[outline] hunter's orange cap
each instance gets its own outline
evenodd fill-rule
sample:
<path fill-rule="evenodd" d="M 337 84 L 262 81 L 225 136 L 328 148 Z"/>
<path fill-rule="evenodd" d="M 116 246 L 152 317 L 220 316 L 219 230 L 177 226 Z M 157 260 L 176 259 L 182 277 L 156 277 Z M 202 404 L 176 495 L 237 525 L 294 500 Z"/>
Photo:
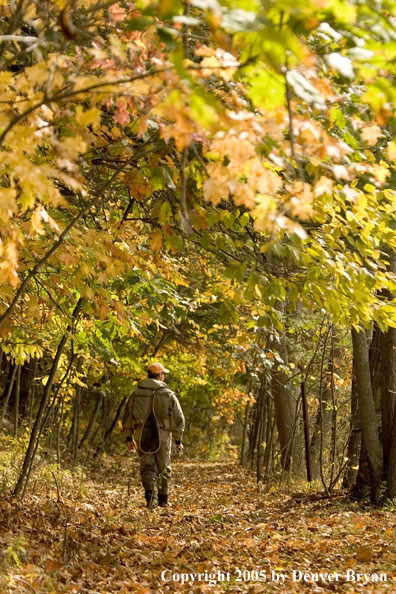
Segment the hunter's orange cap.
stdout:
<path fill-rule="evenodd" d="M 151 371 L 153 373 L 158 374 L 162 372 L 167 373 L 169 373 L 169 370 L 165 368 L 162 364 L 158 363 L 153 363 L 148 366 L 147 371 Z"/>

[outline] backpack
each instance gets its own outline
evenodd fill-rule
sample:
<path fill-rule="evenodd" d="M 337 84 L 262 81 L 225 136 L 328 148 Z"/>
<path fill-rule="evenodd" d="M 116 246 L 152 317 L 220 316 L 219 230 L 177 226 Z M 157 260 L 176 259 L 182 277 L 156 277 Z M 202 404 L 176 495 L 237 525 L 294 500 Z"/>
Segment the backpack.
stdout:
<path fill-rule="evenodd" d="M 153 392 L 150 410 L 143 424 L 139 442 L 139 448 L 143 454 L 151 454 L 155 453 L 159 450 L 160 446 L 160 435 L 158 422 L 155 415 L 154 411 L 154 407 L 155 389 L 153 389 Z"/>

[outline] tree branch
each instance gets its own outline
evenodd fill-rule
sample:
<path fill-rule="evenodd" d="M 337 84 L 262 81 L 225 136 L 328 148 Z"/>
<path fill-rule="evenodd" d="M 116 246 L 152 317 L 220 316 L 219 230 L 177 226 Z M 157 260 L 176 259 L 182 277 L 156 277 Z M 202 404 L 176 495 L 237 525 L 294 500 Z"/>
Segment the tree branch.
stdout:
<path fill-rule="evenodd" d="M 59 238 L 55 243 L 40 260 L 38 260 L 22 282 L 11 303 L 6 310 L 0 317 L 0 330 L 8 318 L 13 312 L 20 298 L 24 292 L 31 279 L 38 273 L 41 268 L 57 250 L 64 241 L 70 232 L 77 223 L 100 199 L 111 185 L 115 179 L 122 170 L 124 166 L 124 163 L 111 177 L 106 183 L 98 194 L 92 198 L 73 220 L 69 224 L 62 233 Z"/>

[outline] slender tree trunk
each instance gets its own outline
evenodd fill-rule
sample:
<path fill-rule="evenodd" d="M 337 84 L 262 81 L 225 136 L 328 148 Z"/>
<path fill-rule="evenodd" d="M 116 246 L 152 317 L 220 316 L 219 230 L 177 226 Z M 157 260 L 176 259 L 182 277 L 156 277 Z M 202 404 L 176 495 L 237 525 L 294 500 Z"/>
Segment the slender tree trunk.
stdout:
<path fill-rule="evenodd" d="M 249 401 L 246 405 L 244 418 L 243 431 L 242 439 L 241 452 L 241 464 L 244 465 L 246 464 L 246 444 L 248 425 L 249 416 L 250 408 L 250 403 Z"/>
<path fill-rule="evenodd" d="M 30 391 L 29 394 L 29 415 L 28 420 L 29 438 L 31 432 L 32 422 L 33 410 L 36 388 L 36 379 L 35 379 L 37 375 L 38 361 L 39 360 L 35 359 L 33 378 Z"/>
<path fill-rule="evenodd" d="M 267 398 L 269 397 L 268 390 L 268 386 L 265 392 L 266 382 L 263 376 L 262 384 L 260 392 L 260 402 L 258 414 L 259 418 L 258 434 L 257 455 L 257 473 L 256 471 L 257 482 L 262 482 L 262 470 L 264 459 L 263 439 L 264 435 L 265 417 L 266 408 L 265 407 Z"/>
<path fill-rule="evenodd" d="M 382 333 L 381 364 L 381 405 L 382 427 L 382 437 L 384 460 L 384 470 L 387 471 L 390 458 L 390 454 L 395 414 L 396 382 L 396 328 L 389 328 L 386 333 Z"/>
<path fill-rule="evenodd" d="M 7 378 L 4 389 L 0 397 L 0 404 L 1 402 L 4 409 L 4 403 L 6 398 L 9 391 L 10 382 L 11 383 L 13 383 L 15 376 L 14 369 L 15 371 L 16 365 L 13 364 L 11 360 L 10 361 L 6 361 L 6 370 L 3 374 L 7 374 Z"/>
<path fill-rule="evenodd" d="M 270 482 L 272 473 L 273 463 L 273 443 L 275 431 L 275 416 L 272 417 L 272 406 L 270 409 L 270 414 L 267 418 L 267 428 L 266 449 L 264 459 L 265 477 L 268 487 Z"/>
<path fill-rule="evenodd" d="M 274 401 L 275 415 L 280 445 L 282 467 L 283 471 L 291 472 L 296 475 L 302 475 L 304 472 L 304 463 L 302 437 L 296 412 L 296 400 L 291 391 L 286 387 L 290 380 L 275 360 L 272 372 L 271 387 Z M 279 350 L 279 354 L 283 361 L 285 366 L 288 365 L 287 342 L 285 333 L 283 332 L 280 339 Z"/>
<path fill-rule="evenodd" d="M 80 424 L 80 412 L 81 386 L 77 385 L 74 403 L 74 411 L 71 432 L 71 450 L 73 463 L 75 463 L 77 459 L 78 449 L 79 430 Z"/>
<path fill-rule="evenodd" d="M 301 393 L 302 405 L 304 428 L 304 446 L 306 463 L 307 477 L 308 482 L 312 482 L 312 477 L 311 460 L 309 442 L 309 427 L 308 408 L 306 396 L 305 386 L 305 382 L 301 382 Z"/>
<path fill-rule="evenodd" d="M 35 363 L 32 361 L 21 366 L 20 388 L 19 393 L 19 407 L 20 415 L 25 416 L 27 412 L 30 393 L 34 377 Z"/>
<path fill-rule="evenodd" d="M 396 497 L 396 422 L 394 422 L 391 436 L 391 440 L 389 453 L 387 473 L 387 498 L 393 501 Z"/>
<path fill-rule="evenodd" d="M 376 413 L 374 399 L 371 383 L 369 357 L 365 333 L 362 328 L 359 332 L 354 328 L 352 328 L 353 353 L 355 362 L 356 378 L 359 411 L 362 427 L 362 432 L 364 443 L 367 449 L 368 461 L 370 473 L 372 496 L 374 502 L 379 503 L 381 495 L 381 484 L 383 477 L 383 454 L 378 432 Z"/>
<path fill-rule="evenodd" d="M 45 387 L 39 408 L 32 431 L 31 436 L 21 471 L 13 492 L 13 496 L 17 498 L 21 492 L 30 467 L 33 460 L 33 453 L 35 452 L 36 441 L 38 441 L 42 429 L 41 425 L 45 410 L 48 404 L 49 399 L 52 386 L 60 359 L 68 339 L 69 332 L 72 330 L 72 324 L 69 324 L 58 346 L 49 374 L 46 386 Z M 72 314 L 72 323 L 76 320 L 84 304 L 84 299 L 80 298 L 77 303 Z"/>
<path fill-rule="evenodd" d="M 386 497 L 392 500 L 396 497 L 396 415 L 395 411 L 396 407 L 396 328 L 389 327 L 385 333 L 382 333 L 381 366 L 381 405 L 382 427 L 382 437 L 384 461 L 384 465 L 387 481 L 387 490 Z M 396 253 L 390 254 L 388 269 L 394 274 L 396 274 Z M 388 290 L 384 291 L 387 300 L 391 301 L 396 297 Z"/>
<path fill-rule="evenodd" d="M 268 396 L 266 400 L 265 421 L 265 449 L 264 456 L 263 465 L 265 469 L 265 480 L 267 480 L 271 472 L 271 455 L 273 440 L 275 421 L 273 418 L 272 409 L 272 395 L 269 388 L 268 390 Z"/>
<path fill-rule="evenodd" d="M 381 397 L 382 381 L 381 377 L 382 371 L 381 358 L 383 335 L 377 324 L 374 324 L 374 328 L 372 332 L 371 340 L 369 350 L 369 365 L 373 398 L 376 412 L 379 413 L 381 409 L 381 405 L 382 395 Z M 367 341 L 367 330 L 366 332 L 366 343 Z"/>
<path fill-rule="evenodd" d="M 259 432 L 260 420 L 260 394 L 261 388 L 259 388 L 259 393 L 256 392 L 256 399 L 252 411 L 252 422 L 250 434 L 249 452 L 250 466 L 252 471 L 254 466 L 255 455 L 257 452 L 258 436 Z"/>
<path fill-rule="evenodd" d="M 332 415 L 332 409 L 331 404 L 332 400 L 331 379 L 331 375 L 333 372 L 333 356 L 330 352 L 327 368 L 323 378 L 322 389 L 319 395 L 319 404 L 316 416 L 314 428 L 312 435 L 310 447 L 311 458 L 312 480 L 320 479 L 320 464 L 321 452 L 324 453 L 327 444 L 330 431 Z"/>
<path fill-rule="evenodd" d="M 118 421 L 121 417 L 124 407 L 126 403 L 130 396 L 123 397 L 123 399 L 118 408 L 114 419 L 109 428 L 104 435 L 101 444 L 95 453 L 93 457 L 101 456 L 103 453 L 116 427 L 117 427 Z"/>
<path fill-rule="evenodd" d="M 47 431 L 47 450 L 46 454 L 47 458 L 50 463 L 52 462 L 52 442 L 53 428 L 55 416 L 58 407 L 55 408 L 55 410 L 52 406 L 51 408 L 48 420 Z M 43 427 L 43 431 L 45 429 L 44 425 Z"/>
<path fill-rule="evenodd" d="M 98 442 L 97 438 L 102 430 L 106 425 L 108 423 L 108 419 L 112 408 L 112 401 L 108 398 L 104 397 L 102 403 L 102 415 L 97 427 L 93 432 L 91 438 L 87 441 L 87 445 L 92 445 L 94 448 L 94 444 Z M 104 428 L 104 433 L 106 430 Z"/>
<path fill-rule="evenodd" d="M 60 414 L 58 423 L 57 434 L 57 462 L 58 470 L 59 472 L 61 461 L 61 450 L 60 446 L 61 434 L 61 429 L 63 424 L 64 408 L 64 394 L 63 394 L 61 399 Z"/>
<path fill-rule="evenodd" d="M 21 365 L 18 365 L 18 368 L 16 378 L 16 382 L 14 410 L 14 436 L 16 440 L 18 437 L 18 431 L 19 409 L 20 394 L 21 372 Z"/>
<path fill-rule="evenodd" d="M 14 365 L 12 370 L 12 374 L 9 382 L 7 392 L 5 393 L 5 397 L 0 426 L 1 427 L 4 421 L 6 411 L 14 383 L 17 370 L 17 366 L 15 365 Z"/>
<path fill-rule="evenodd" d="M 358 414 L 358 403 L 356 379 L 355 366 L 354 359 L 353 361 L 352 383 L 351 392 L 351 413 L 350 432 L 347 453 L 347 458 L 348 458 L 343 480 L 343 488 L 349 488 L 356 482 L 357 474 L 357 469 L 359 461 L 359 457 L 361 442 L 361 430 L 355 427 Z"/>
<path fill-rule="evenodd" d="M 78 449 L 81 449 L 85 441 L 89 441 L 93 431 L 94 426 L 96 422 L 97 418 L 103 399 L 103 393 L 99 392 L 95 393 L 96 399 L 95 406 L 87 427 L 79 444 Z"/>

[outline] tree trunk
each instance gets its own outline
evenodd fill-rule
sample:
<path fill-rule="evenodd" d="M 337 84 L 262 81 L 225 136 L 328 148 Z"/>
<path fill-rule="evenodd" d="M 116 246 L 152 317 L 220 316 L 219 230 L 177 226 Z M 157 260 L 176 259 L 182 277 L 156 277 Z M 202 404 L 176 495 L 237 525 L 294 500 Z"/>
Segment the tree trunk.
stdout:
<path fill-rule="evenodd" d="M 255 455 L 257 451 L 258 438 L 260 421 L 260 416 L 259 412 L 260 404 L 260 390 L 259 393 L 256 393 L 255 400 L 251 413 L 251 425 L 249 435 L 249 448 L 248 455 L 250 462 L 250 467 L 253 471 Z"/>
<path fill-rule="evenodd" d="M 14 365 L 12 368 L 12 373 L 10 378 L 8 382 L 7 381 L 6 389 L 4 393 L 4 402 L 1 420 L 0 423 L 0 427 L 1 427 L 4 421 L 5 416 L 8 404 L 14 383 L 17 370 L 17 366 Z"/>
<path fill-rule="evenodd" d="M 93 412 L 90 419 L 87 427 L 79 444 L 78 449 L 81 449 L 83 444 L 87 441 L 89 442 L 89 440 L 92 434 L 102 402 L 103 398 L 103 392 L 95 392 L 96 401 Z"/>
<path fill-rule="evenodd" d="M 108 425 L 108 421 L 111 411 L 113 403 L 109 398 L 103 398 L 102 405 L 102 416 L 100 421 L 96 429 L 88 441 L 87 445 L 92 445 L 94 448 L 94 444 L 97 443 L 97 437 L 103 429 L 102 433 L 106 433 L 106 425 Z"/>
<path fill-rule="evenodd" d="M 246 443 L 247 439 L 248 427 L 250 408 L 250 403 L 249 401 L 246 405 L 244 417 L 243 430 L 242 438 L 241 451 L 240 461 L 243 466 L 246 464 Z"/>
<path fill-rule="evenodd" d="M 264 461 L 264 456 L 263 441 L 264 435 L 265 413 L 266 412 L 265 408 L 266 402 L 269 397 L 268 390 L 268 386 L 265 392 L 266 385 L 266 381 L 263 376 L 260 392 L 259 403 L 258 415 L 259 419 L 258 432 L 257 455 L 257 463 L 256 476 L 257 482 L 262 482 L 262 469 Z"/>
<path fill-rule="evenodd" d="M 381 406 L 382 428 L 382 440 L 383 446 L 384 466 L 387 482 L 387 490 L 386 497 L 392 500 L 396 497 L 396 421 L 395 417 L 396 389 L 396 328 L 389 327 L 387 331 L 382 333 L 381 366 Z M 388 269 L 394 274 L 396 274 L 396 253 L 390 254 Z M 383 292 L 388 300 L 391 301 L 396 297 L 388 289 Z"/>
<path fill-rule="evenodd" d="M 316 416 L 314 428 L 311 440 L 310 449 L 311 462 L 312 480 L 316 480 L 320 478 L 320 460 L 325 450 L 327 444 L 331 426 L 332 414 L 332 393 L 331 384 L 332 380 L 334 355 L 332 346 L 329 356 L 327 367 L 322 383 L 321 395 L 319 393 L 319 404 Z"/>
<path fill-rule="evenodd" d="M 383 477 L 383 454 L 378 432 L 377 421 L 374 399 L 371 383 L 369 357 L 365 333 L 362 328 L 359 332 L 353 327 L 352 332 L 353 352 L 355 364 L 359 412 L 362 428 L 362 434 L 364 443 L 367 450 L 368 462 L 370 477 L 370 483 L 373 501 L 378 504 L 381 496 L 381 484 Z"/>
<path fill-rule="evenodd" d="M 122 401 L 119 406 L 116 413 L 115 417 L 112 423 L 109 428 L 104 435 L 101 444 L 98 448 L 93 457 L 101 456 L 103 453 L 107 444 L 109 441 L 118 423 L 118 421 L 121 417 L 124 407 L 126 403 L 130 396 L 126 396 Z"/>
<path fill-rule="evenodd" d="M 72 324 L 77 318 L 84 304 L 84 299 L 80 298 L 77 303 L 72 314 L 72 323 L 67 326 L 66 331 L 59 344 L 50 370 L 46 386 L 45 387 L 38 412 L 35 421 L 21 471 L 13 492 L 13 496 L 17 498 L 21 492 L 26 478 L 28 478 L 29 470 L 33 462 L 33 453 L 37 450 L 35 442 L 39 440 L 42 428 L 42 422 L 45 410 L 48 404 L 49 399 L 52 386 L 60 359 L 68 339 L 69 334 L 72 329 Z"/>
<path fill-rule="evenodd" d="M 14 436 L 16 440 L 18 437 L 18 432 L 19 410 L 20 396 L 21 374 L 21 365 L 18 365 L 17 376 L 16 374 L 15 391 L 14 416 Z"/>
<path fill-rule="evenodd" d="M 266 445 L 265 453 L 264 457 L 265 477 L 268 487 L 270 482 L 272 473 L 273 461 L 273 442 L 275 431 L 275 415 L 272 419 L 272 408 L 270 405 L 270 413 L 267 417 Z"/>
<path fill-rule="evenodd" d="M 279 363 L 275 359 L 272 372 L 271 386 L 274 403 L 276 423 L 280 445 L 282 469 L 297 476 L 303 475 L 304 471 L 303 445 L 299 419 L 296 413 L 296 400 L 290 390 L 286 387 L 289 382 L 289 378 L 280 367 Z M 286 367 L 288 364 L 287 341 L 284 331 L 280 337 L 279 354 L 283 361 Z"/>
<path fill-rule="evenodd" d="M 386 333 L 381 333 L 381 390 L 381 405 L 382 427 L 382 436 L 384 463 L 384 470 L 387 472 L 390 455 L 395 412 L 396 382 L 396 328 L 389 328 Z"/>
<path fill-rule="evenodd" d="M 34 402 L 36 390 L 36 381 L 35 379 L 37 375 L 38 364 L 38 360 L 36 358 L 35 360 L 33 373 L 33 377 L 29 393 L 29 409 L 28 422 L 29 438 L 31 432 Z"/>
<path fill-rule="evenodd" d="M 72 460 L 74 464 L 77 460 L 78 448 L 79 431 L 80 423 L 80 412 L 81 386 L 77 385 L 75 394 L 74 407 L 73 418 L 71 430 L 71 440 L 70 444 L 71 446 Z"/>
<path fill-rule="evenodd" d="M 359 457 L 361 442 L 361 430 L 356 428 L 356 421 L 358 414 L 358 403 L 356 379 L 355 366 L 354 359 L 353 361 L 352 383 L 351 392 L 351 411 L 350 432 L 348 444 L 347 455 L 348 460 L 346 466 L 343 479 L 343 488 L 349 488 L 356 483 L 357 473 L 357 469 L 359 461 Z"/>

